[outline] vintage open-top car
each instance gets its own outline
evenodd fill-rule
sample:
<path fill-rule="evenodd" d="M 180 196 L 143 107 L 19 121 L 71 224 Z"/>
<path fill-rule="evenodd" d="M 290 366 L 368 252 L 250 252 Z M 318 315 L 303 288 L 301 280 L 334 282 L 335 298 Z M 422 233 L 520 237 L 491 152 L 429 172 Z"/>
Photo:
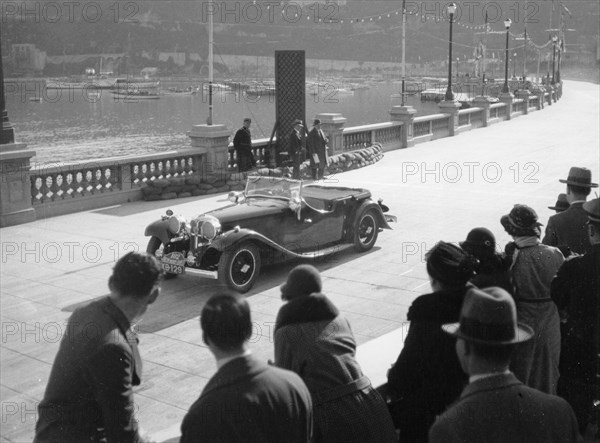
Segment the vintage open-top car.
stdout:
<path fill-rule="evenodd" d="M 146 227 L 145 236 L 151 236 L 146 251 L 159 258 L 168 276 L 189 273 L 219 280 L 235 291 L 246 292 L 254 285 L 263 264 L 276 262 L 291 258 L 314 258 L 333 253 L 352 246 L 361 253 L 373 247 L 381 229 L 392 229 L 387 222 L 396 221 L 395 217 L 383 213 L 389 209 L 380 202 L 374 203 L 368 190 L 305 184 L 301 181 L 282 178 L 249 175 L 244 192 L 231 192 L 228 197 L 232 204 L 194 217 L 190 222 L 169 210 L 161 219 Z"/>

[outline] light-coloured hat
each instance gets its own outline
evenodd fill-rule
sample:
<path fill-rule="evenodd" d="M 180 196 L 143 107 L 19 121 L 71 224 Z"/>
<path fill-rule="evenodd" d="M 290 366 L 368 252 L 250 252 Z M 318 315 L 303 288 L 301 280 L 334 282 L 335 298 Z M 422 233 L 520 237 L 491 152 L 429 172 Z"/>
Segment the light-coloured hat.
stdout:
<path fill-rule="evenodd" d="M 533 331 L 528 325 L 517 323 L 516 305 L 511 295 L 503 289 L 496 287 L 490 287 L 484 289 L 472 288 L 466 293 L 461 312 L 459 323 L 443 324 L 442 329 L 451 335 L 468 341 L 495 346 L 503 346 L 528 341 L 533 335 Z"/>

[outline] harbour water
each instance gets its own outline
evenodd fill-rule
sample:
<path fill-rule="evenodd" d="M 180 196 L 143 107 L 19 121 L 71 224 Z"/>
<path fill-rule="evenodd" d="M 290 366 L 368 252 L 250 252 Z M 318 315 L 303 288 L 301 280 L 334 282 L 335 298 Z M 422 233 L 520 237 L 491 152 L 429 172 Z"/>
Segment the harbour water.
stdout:
<path fill-rule="evenodd" d="M 6 101 L 9 118 L 15 129 L 16 140 L 37 152 L 32 162 L 39 164 L 161 152 L 190 147 L 190 141 L 186 134 L 195 124 L 205 124 L 208 114 L 208 97 L 206 92 L 195 95 L 179 93 L 161 96 L 159 100 L 124 99 L 116 97 L 107 90 L 47 90 L 40 87 L 23 89 L 12 92 L 7 90 Z M 352 95 L 337 93 L 335 88 L 330 88 L 317 95 L 306 95 L 306 117 L 309 122 L 318 113 L 339 113 L 347 118 L 346 127 L 389 121 L 389 111 L 392 105 L 400 104 L 399 99 L 390 97 L 400 91 L 399 83 L 373 83 L 368 89 L 357 89 Z M 249 97 L 243 93 L 216 91 L 213 97 L 213 123 L 226 125 L 233 133 L 240 127 L 244 116 L 252 118 L 252 138 L 269 138 L 275 121 L 275 96 Z M 435 102 L 420 102 L 419 94 L 407 96 L 407 103 L 415 107 L 419 115 L 436 113 L 440 110 Z"/>

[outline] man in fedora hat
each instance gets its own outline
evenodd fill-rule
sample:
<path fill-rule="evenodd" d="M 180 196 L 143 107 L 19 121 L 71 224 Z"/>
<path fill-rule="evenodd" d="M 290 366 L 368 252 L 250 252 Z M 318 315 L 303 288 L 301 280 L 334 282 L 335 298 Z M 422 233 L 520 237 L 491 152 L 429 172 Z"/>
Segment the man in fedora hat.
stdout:
<path fill-rule="evenodd" d="M 552 442 L 580 442 L 575 416 L 569 404 L 561 398 L 546 394 L 524 385 L 509 370 L 509 364 L 514 346 L 531 338 L 534 331 L 526 325 L 517 323 L 515 303 L 509 293 L 498 287 L 491 287 L 482 290 L 474 288 L 467 292 L 462 309 L 459 323 L 445 324 L 441 329 L 456 338 L 456 353 L 463 369 L 469 376 L 469 382 L 458 400 L 437 419 L 429 433 L 429 442 Z"/>
<path fill-rule="evenodd" d="M 293 123 L 293 128 L 290 134 L 289 139 L 289 143 L 290 149 L 289 151 L 292 156 L 293 162 L 293 168 L 292 179 L 300 179 L 300 164 L 304 161 L 305 157 L 305 150 L 302 145 L 302 131 L 304 128 L 302 120 L 296 119 Z"/>
<path fill-rule="evenodd" d="M 548 222 L 542 243 L 552 246 L 567 246 L 574 252 L 580 254 L 590 252 L 591 248 L 587 234 L 587 230 L 586 226 L 587 218 L 586 214 L 582 207 L 591 191 L 591 188 L 595 188 L 599 185 L 592 182 L 591 170 L 579 167 L 572 167 L 566 180 L 560 179 L 559 181 L 567 185 L 566 193 L 567 199 L 570 205 L 568 209 L 561 213 L 551 216 Z"/>
<path fill-rule="evenodd" d="M 313 127 L 310 131 L 307 137 L 307 148 L 314 180 L 319 180 L 324 178 L 324 172 L 328 162 L 327 153 L 327 147 L 328 139 L 321 129 L 321 119 L 315 119 L 313 123 Z"/>
<path fill-rule="evenodd" d="M 561 339 L 560 372 L 558 387 L 558 394 L 567 400 L 573 408 L 579 423 L 580 432 L 584 434 L 587 426 L 591 423 L 599 423 L 598 410 L 594 411 L 593 405 L 600 397 L 600 316 L 600 198 L 582 204 L 588 218 L 587 226 L 589 238 L 592 248 L 591 252 L 567 261 L 559 270 L 551 286 L 551 295 L 562 315 L 564 322 Z"/>

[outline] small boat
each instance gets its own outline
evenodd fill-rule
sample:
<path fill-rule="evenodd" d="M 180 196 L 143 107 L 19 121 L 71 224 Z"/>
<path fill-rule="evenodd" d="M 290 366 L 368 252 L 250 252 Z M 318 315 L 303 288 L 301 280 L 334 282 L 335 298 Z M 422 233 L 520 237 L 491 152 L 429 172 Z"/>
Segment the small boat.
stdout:
<path fill-rule="evenodd" d="M 130 91 L 122 90 L 119 90 L 110 92 L 118 99 L 119 97 L 125 101 L 129 100 L 131 101 L 144 100 L 159 99 L 161 94 L 147 90 L 128 90 Z"/>

